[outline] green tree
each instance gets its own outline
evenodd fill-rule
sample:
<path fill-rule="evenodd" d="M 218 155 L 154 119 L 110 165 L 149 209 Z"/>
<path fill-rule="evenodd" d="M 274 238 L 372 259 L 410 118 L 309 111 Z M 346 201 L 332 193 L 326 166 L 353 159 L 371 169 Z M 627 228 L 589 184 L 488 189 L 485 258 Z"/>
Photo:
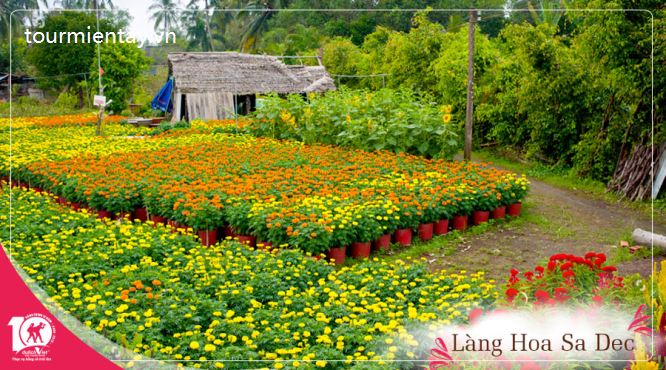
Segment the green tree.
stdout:
<path fill-rule="evenodd" d="M 108 100 L 114 100 L 107 108 L 118 114 L 127 107 L 129 99 L 133 96 L 134 90 L 134 81 L 140 77 L 144 71 L 149 68 L 151 60 L 145 56 L 142 50 L 136 47 L 136 45 L 128 43 L 106 43 L 101 45 L 100 53 L 101 55 L 101 62 L 104 72 L 103 76 L 104 94 Z M 90 66 L 90 70 L 97 71 L 98 62 L 96 56 Z M 94 72 L 91 76 L 94 81 L 98 78 L 98 73 Z"/>
<path fill-rule="evenodd" d="M 82 73 L 89 73 L 91 64 L 97 54 L 96 43 L 34 43 L 27 53 L 27 60 L 35 67 L 38 76 L 46 77 L 63 76 L 39 80 L 40 87 L 47 88 L 54 88 L 60 90 L 66 90 L 71 86 L 79 86 L 79 82 L 84 80 Z M 96 15 L 84 12 L 64 12 L 48 14 L 45 18 L 43 26 L 35 29 L 36 31 L 53 34 L 55 32 L 81 32 L 86 33 L 96 29 Z M 100 32 L 117 31 L 117 26 L 107 19 L 100 19 Z M 83 90 L 78 91 L 81 103 L 83 103 Z"/>
<path fill-rule="evenodd" d="M 242 35 L 240 48 L 244 51 L 249 51 L 252 47 L 256 48 L 256 41 L 268 27 L 268 21 L 276 14 L 275 10 L 280 9 L 286 9 L 289 4 L 289 0 L 252 0 L 246 4 L 242 12 L 237 15 L 242 18 L 249 18 L 249 21 L 243 30 Z"/>
<path fill-rule="evenodd" d="M 32 20 L 32 10 L 36 10 L 39 9 L 39 0 L 5 0 L 0 3 L 0 40 L 5 41 L 9 39 L 10 32 L 10 28 L 14 37 L 20 37 L 27 20 Z M 41 2 L 45 7 L 49 6 L 46 0 L 42 0 Z"/>
<path fill-rule="evenodd" d="M 10 54 L 10 47 L 9 43 L 4 43 L 0 42 L 0 73 L 8 73 L 27 72 L 28 65 L 25 56 L 27 45 L 24 38 L 15 38 L 11 40 L 12 45 L 11 50 L 11 57 Z M 10 57 L 11 59 L 11 72 L 10 69 Z"/>
<path fill-rule="evenodd" d="M 148 11 L 152 12 L 150 19 L 155 21 L 154 28 L 157 31 L 162 23 L 164 27 L 164 32 L 175 31 L 178 27 L 178 11 L 177 9 L 180 4 L 179 0 L 156 0 L 149 6 Z"/>

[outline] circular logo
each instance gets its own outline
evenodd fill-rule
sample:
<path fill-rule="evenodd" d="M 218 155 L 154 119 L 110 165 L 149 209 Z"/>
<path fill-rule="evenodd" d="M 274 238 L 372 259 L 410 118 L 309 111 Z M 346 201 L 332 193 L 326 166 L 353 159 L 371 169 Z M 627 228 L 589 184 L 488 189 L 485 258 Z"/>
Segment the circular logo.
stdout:
<path fill-rule="evenodd" d="M 28 347 L 31 346 L 48 346 L 55 340 L 55 329 L 50 318 L 44 315 L 37 313 L 26 316 L 19 330 L 19 337 L 24 346 Z"/>

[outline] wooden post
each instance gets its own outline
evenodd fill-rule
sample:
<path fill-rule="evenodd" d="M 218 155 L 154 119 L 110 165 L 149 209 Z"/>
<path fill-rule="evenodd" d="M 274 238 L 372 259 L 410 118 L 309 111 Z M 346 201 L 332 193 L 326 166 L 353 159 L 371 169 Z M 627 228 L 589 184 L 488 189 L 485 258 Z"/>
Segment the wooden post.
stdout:
<path fill-rule="evenodd" d="M 475 33 L 476 19 L 476 9 L 472 8 L 470 12 L 469 34 L 468 49 L 468 68 L 467 91 L 466 120 L 465 129 L 464 158 L 466 160 L 471 160 L 472 138 L 473 128 L 472 130 L 473 118 L 473 90 L 474 68 Z"/>

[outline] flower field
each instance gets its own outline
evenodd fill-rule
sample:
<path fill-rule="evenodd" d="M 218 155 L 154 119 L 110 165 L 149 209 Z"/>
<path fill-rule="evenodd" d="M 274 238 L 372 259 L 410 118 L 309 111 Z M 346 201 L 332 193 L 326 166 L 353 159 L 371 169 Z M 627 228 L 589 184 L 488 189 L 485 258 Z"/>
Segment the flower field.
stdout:
<path fill-rule="evenodd" d="M 353 267 L 336 270 L 330 265 L 293 251 L 270 252 L 250 249 L 230 240 L 211 247 L 204 247 L 187 235 L 173 234 L 163 227 L 153 228 L 144 224 L 106 222 L 92 217 L 85 210 L 77 212 L 53 203 L 47 195 L 15 189 L 12 193 L 13 228 L 12 255 L 20 264 L 57 303 L 91 328 L 122 345 L 134 348 L 134 352 L 158 359 L 181 360 L 211 360 L 187 365 L 208 368 L 248 368 L 244 362 L 218 362 L 214 360 L 267 360 L 252 364 L 253 367 L 291 368 L 410 367 L 430 348 L 436 325 L 463 324 L 472 309 L 489 305 L 497 296 L 491 282 L 485 282 L 482 274 L 433 274 L 421 263 L 387 265 L 381 262 L 366 262 Z M 0 204 L 0 240 L 6 247 L 9 237 L 9 192 L 4 190 Z M 356 362 L 365 359 L 386 361 L 370 363 Z"/>
<path fill-rule="evenodd" d="M 197 230 L 212 245 L 224 227 L 231 227 L 234 234 L 274 245 L 288 245 L 316 255 L 357 243 L 368 243 L 399 230 L 407 231 L 457 216 L 468 216 L 474 211 L 489 211 L 521 201 L 527 192 L 528 181 L 524 178 L 481 164 L 424 159 L 420 157 L 383 151 L 370 152 L 315 144 L 310 146 L 295 142 L 213 132 L 218 123 L 209 126 L 198 124 L 187 130 L 171 132 L 145 139 L 123 139 L 123 126 L 110 124 L 108 131 L 117 138 L 105 139 L 92 138 L 87 127 L 70 127 L 40 130 L 21 130 L 15 133 L 12 180 L 64 197 L 69 202 L 113 215 L 127 215 L 136 210 L 144 210 L 161 222 L 168 220 L 175 226 Z"/>

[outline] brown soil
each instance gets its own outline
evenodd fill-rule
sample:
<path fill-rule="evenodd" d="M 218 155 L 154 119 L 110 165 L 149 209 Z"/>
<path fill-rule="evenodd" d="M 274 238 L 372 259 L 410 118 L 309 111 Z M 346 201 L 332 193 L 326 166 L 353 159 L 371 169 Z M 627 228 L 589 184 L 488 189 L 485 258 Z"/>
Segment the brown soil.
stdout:
<path fill-rule="evenodd" d="M 559 188 L 530 178 L 532 185 L 530 195 L 524 203 L 520 219 L 503 223 L 477 236 L 463 236 L 454 246 L 454 250 L 446 250 L 448 245 L 436 251 L 424 253 L 421 257 L 425 257 L 434 269 L 485 271 L 487 276 L 500 282 L 506 280 L 510 270 L 527 271 L 546 262 L 549 256 L 560 253 L 582 255 L 588 252 L 604 253 L 622 275 L 632 275 L 638 273 L 644 276 L 649 276 L 652 270 L 652 260 L 649 253 L 642 253 L 643 259 L 620 250 L 620 240 L 630 241 L 630 234 L 636 227 L 652 231 L 652 221 L 635 211 L 618 205 L 592 199 L 589 195 Z M 653 233 L 666 234 L 666 226 L 655 221 Z M 660 261 L 666 259 L 660 250 L 655 252 L 654 261 Z"/>

